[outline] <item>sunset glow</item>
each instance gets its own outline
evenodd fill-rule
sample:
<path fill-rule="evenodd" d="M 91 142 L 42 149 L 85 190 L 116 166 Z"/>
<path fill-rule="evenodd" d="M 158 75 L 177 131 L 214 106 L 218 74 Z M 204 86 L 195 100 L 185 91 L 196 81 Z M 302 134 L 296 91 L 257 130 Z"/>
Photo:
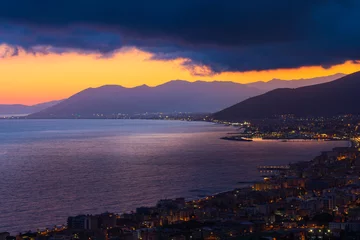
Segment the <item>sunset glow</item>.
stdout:
<path fill-rule="evenodd" d="M 106 57 L 95 54 L 80 54 L 75 52 L 58 54 L 53 53 L 33 55 L 21 50 L 17 56 L 5 56 L 0 59 L 1 84 L 0 93 L 0 103 L 7 104 L 34 104 L 42 102 L 67 98 L 73 94 L 89 87 L 98 87 L 103 85 L 114 84 L 126 87 L 132 87 L 144 84 L 154 86 L 176 79 L 191 81 L 201 80 L 208 81 L 232 81 L 240 83 L 247 83 L 257 81 L 268 81 L 274 78 L 287 80 L 325 76 L 340 73 L 348 74 L 360 70 L 360 65 L 351 61 L 325 69 L 319 66 L 305 67 L 294 69 L 276 69 L 268 71 L 226 72 L 214 74 L 205 66 L 197 66 L 190 70 L 182 64 L 188 59 L 164 60 L 151 60 L 152 54 L 133 48 L 123 48 L 112 56 Z M 6 46 L 2 45 L 0 51 L 4 52 Z"/>

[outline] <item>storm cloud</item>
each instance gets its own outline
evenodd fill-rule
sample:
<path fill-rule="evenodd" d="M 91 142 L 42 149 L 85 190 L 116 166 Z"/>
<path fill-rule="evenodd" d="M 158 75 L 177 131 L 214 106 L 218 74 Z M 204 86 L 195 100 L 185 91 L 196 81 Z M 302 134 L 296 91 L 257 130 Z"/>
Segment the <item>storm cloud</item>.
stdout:
<path fill-rule="evenodd" d="M 108 0 L 63 0 L 59 1 L 41 0 L 3 0 L 0 5 L 0 42 L 34 52 L 43 50 L 58 53 L 69 51 L 90 52 L 109 54 L 123 47 L 135 47 L 154 54 L 153 59 L 169 60 L 181 57 L 188 59 L 186 66 L 204 65 L 209 66 L 213 72 L 263 70 L 318 65 L 327 67 L 350 60 L 356 61 L 360 59 L 360 2 L 356 0 L 280 0 L 276 1 L 260 0 L 230 0 L 226 1 L 212 0 L 182 0 L 162 1 L 134 0 L 130 1 Z"/>

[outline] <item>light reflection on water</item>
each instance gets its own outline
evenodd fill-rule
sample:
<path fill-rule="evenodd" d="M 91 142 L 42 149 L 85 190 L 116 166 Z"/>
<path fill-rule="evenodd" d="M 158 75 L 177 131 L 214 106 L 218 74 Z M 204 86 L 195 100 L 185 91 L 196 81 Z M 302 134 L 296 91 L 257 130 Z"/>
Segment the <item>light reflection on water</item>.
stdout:
<path fill-rule="evenodd" d="M 83 213 L 100 213 L 106 211 L 122 212 L 133 210 L 137 207 L 151 205 L 161 198 L 185 197 L 190 199 L 231 189 L 239 186 L 236 182 L 256 180 L 260 177 L 255 166 L 271 164 L 285 164 L 298 161 L 310 160 L 322 151 L 337 146 L 346 146 L 347 142 L 277 142 L 273 141 L 243 142 L 226 141 L 218 139 L 234 129 L 228 127 L 207 123 L 167 121 L 133 120 L 1 120 L 0 128 L 0 231 L 16 232 L 37 229 L 65 223 L 68 216 Z"/>

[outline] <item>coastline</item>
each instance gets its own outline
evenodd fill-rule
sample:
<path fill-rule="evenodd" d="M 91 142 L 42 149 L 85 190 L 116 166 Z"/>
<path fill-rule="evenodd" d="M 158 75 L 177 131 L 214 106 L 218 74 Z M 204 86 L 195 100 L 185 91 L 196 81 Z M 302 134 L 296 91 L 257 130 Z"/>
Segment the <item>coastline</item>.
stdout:
<path fill-rule="evenodd" d="M 253 188 L 254 184 L 261 182 L 260 180 L 258 181 L 241 181 L 237 182 L 237 184 L 246 185 L 241 187 L 233 188 L 226 190 L 207 195 L 203 197 L 197 197 L 185 199 L 186 201 L 186 205 L 190 205 L 196 203 L 202 203 L 214 198 L 220 197 L 222 196 L 236 194 L 240 192 L 249 192 L 253 191 Z M 38 228 L 37 231 L 44 232 L 52 232 L 52 231 L 56 232 L 60 229 L 64 230 L 66 228 L 64 224 L 57 224 L 53 225 L 53 224 L 50 226 L 56 226 L 53 228 Z M 99 215 L 107 213 L 112 214 L 114 214 L 119 217 L 125 214 L 133 214 L 135 209 L 140 208 L 151 208 L 155 206 L 137 206 L 134 210 L 122 212 L 123 213 L 111 213 L 107 212 L 103 213 L 91 213 L 94 215 Z M 313 159 L 302 162 L 309 164 Z M 174 200 L 172 199 L 159 199 L 159 201 L 165 200 Z M 346 148 L 353 148 L 353 145 L 350 146 Z M 183 197 L 179 197 L 175 199 L 180 199 Z M 31 233 L 36 233 L 36 231 L 32 230 L 33 232 Z M 300 162 L 298 162 L 293 163 L 296 164 Z M 353 141 L 348 141 L 351 142 Z M 27 231 L 30 232 L 32 231 Z"/>
<path fill-rule="evenodd" d="M 188 203 L 195 200 L 196 201 L 205 201 L 207 197 L 217 196 L 223 194 L 228 194 L 233 192 L 237 190 L 235 189 L 246 189 L 250 187 L 240 187 L 238 188 L 230 188 L 227 190 L 222 191 L 214 193 L 215 194 L 210 194 L 206 196 L 202 197 L 203 196 L 199 197 L 194 196 L 194 198 L 188 199 L 190 198 L 186 198 L 190 201 L 187 201 Z M 271 139 L 268 141 L 279 141 L 276 139 Z M 178 120 L 176 121 L 180 121 L 180 122 L 182 121 Z M 208 122 L 211 123 L 213 122 Z M 265 141 L 267 140 L 262 140 Z M 145 120 L 144 118 L 143 120 Z M 198 122 L 200 122 L 199 120 Z M 312 139 L 311 141 L 313 141 Z M 65 218 L 64 220 L 66 220 Z"/>
<path fill-rule="evenodd" d="M 220 139 L 224 140 L 235 141 L 246 141 L 252 139 L 250 140 L 254 142 L 259 141 L 270 141 L 289 142 L 343 142 L 341 141 L 349 142 L 353 142 L 353 140 L 349 139 L 328 139 L 308 138 L 250 138 L 235 136 L 232 136 L 228 137 L 221 137 Z M 232 135 L 239 134 L 237 133 L 226 133 L 230 135 Z"/>

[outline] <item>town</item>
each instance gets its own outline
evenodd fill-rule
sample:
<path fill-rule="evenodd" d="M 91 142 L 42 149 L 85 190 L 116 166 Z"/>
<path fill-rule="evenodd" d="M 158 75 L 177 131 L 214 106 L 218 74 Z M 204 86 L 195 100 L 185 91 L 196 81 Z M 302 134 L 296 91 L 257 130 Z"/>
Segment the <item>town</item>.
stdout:
<path fill-rule="evenodd" d="M 354 115 L 341 115 L 330 117 L 299 118 L 292 115 L 283 115 L 279 116 L 275 116 L 270 119 L 253 120 L 252 122 L 247 121 L 239 122 L 228 122 L 213 120 L 209 119 L 214 122 L 236 127 L 238 131 L 229 133 L 228 139 L 243 137 L 244 138 L 278 140 L 329 140 L 333 141 L 340 140 L 348 140 L 356 137 L 360 135 L 360 116 Z"/>

